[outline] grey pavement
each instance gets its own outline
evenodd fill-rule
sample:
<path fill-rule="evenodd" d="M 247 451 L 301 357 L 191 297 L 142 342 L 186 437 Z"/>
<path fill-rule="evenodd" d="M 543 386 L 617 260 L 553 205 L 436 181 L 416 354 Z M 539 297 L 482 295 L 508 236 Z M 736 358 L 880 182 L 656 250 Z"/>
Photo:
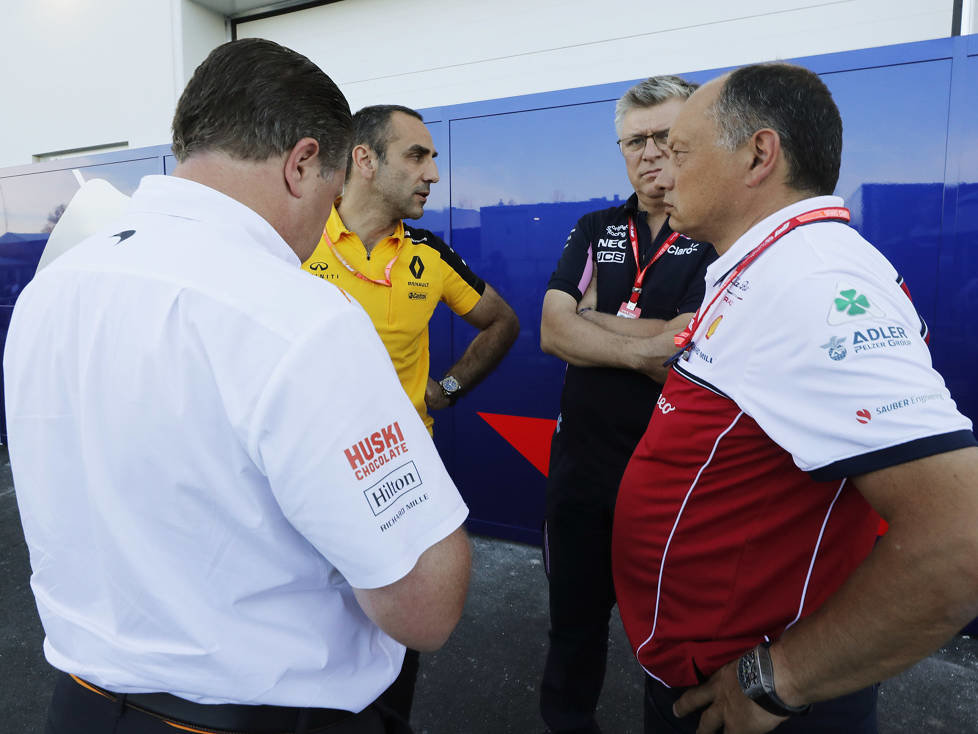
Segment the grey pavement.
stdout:
<path fill-rule="evenodd" d="M 546 647 L 547 597 L 540 551 L 535 547 L 482 537 L 473 537 L 474 565 L 470 594 L 461 623 L 446 646 L 437 653 L 423 655 L 413 718 L 416 734 L 541 734 L 544 728 L 537 714 L 537 690 Z M 0 450 L 0 668 L 3 684 L 0 688 L 0 734 L 32 734 L 43 731 L 44 715 L 55 675 L 41 654 L 42 633 L 29 587 L 29 570 L 5 448 Z M 880 734 L 978 734 L 978 640 L 959 635 L 941 650 L 883 686 L 880 699 Z M 634 661 L 616 613 L 611 633 L 608 673 L 597 716 L 606 734 L 641 734 L 642 671 Z"/>

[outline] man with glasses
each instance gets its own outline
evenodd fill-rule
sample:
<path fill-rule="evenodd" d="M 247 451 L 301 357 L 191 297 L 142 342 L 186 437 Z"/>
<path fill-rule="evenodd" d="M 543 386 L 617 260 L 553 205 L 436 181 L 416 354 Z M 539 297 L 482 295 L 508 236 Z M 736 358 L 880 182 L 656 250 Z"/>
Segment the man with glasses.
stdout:
<path fill-rule="evenodd" d="M 611 530 L 617 490 L 628 459 L 647 426 L 667 373 L 662 362 L 675 351 L 673 336 L 686 326 L 703 297 L 705 268 L 716 258 L 712 245 L 690 240 L 671 231 L 657 179 L 667 155 L 665 145 L 671 123 L 696 86 L 672 75 L 647 79 L 628 90 L 616 105 L 615 121 L 618 143 L 634 193 L 623 205 L 584 215 L 571 232 L 544 298 L 541 328 L 541 349 L 568 362 L 558 425 L 552 444 L 547 489 L 545 532 L 545 561 L 550 587 L 550 644 L 541 689 L 541 714 L 552 732 L 600 732 L 594 713 L 605 675 L 609 614 L 616 601 L 611 573 Z"/>

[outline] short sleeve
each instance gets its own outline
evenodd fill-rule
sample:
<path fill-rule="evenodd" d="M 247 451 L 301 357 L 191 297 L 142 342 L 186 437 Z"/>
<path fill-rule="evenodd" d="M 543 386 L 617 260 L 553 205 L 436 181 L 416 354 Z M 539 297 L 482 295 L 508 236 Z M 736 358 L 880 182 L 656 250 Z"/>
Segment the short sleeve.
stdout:
<path fill-rule="evenodd" d="M 465 315 L 477 304 L 485 291 L 485 282 L 474 273 L 460 255 L 446 243 L 435 235 L 429 233 L 428 238 L 431 246 L 438 252 L 442 262 L 443 281 L 442 286 L 442 299 L 457 315 Z"/>
<path fill-rule="evenodd" d="M 733 397 L 773 440 L 792 455 L 796 464 L 819 480 L 828 480 L 876 470 L 976 443 L 969 420 L 959 413 L 940 375 L 932 367 L 929 351 L 920 333 L 920 320 L 907 296 L 895 284 L 825 273 L 794 282 L 766 304 L 764 323 L 757 326 L 749 360 Z"/>
<path fill-rule="evenodd" d="M 367 315 L 353 303 L 325 319 L 292 346 L 273 373 L 255 411 L 252 451 L 265 473 L 281 509 L 293 526 L 356 588 L 373 588 L 388 585 L 407 574 L 425 550 L 450 534 L 464 521 L 468 511 L 444 466 L 425 427 L 401 387 L 390 360 Z"/>
<path fill-rule="evenodd" d="M 586 218 L 581 218 L 569 234 L 556 268 L 552 274 L 547 286 L 547 290 L 560 290 L 580 301 L 593 272 L 593 264 L 590 238 Z"/>

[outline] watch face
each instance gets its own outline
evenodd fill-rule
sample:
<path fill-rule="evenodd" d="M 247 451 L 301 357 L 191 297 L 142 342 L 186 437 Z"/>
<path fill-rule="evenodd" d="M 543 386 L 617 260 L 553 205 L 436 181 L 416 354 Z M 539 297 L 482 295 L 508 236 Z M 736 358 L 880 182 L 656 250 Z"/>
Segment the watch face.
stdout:
<path fill-rule="evenodd" d="M 738 680 L 741 686 L 742 690 L 750 696 L 753 689 L 758 686 L 760 682 L 757 668 L 754 664 L 754 655 L 751 653 L 747 653 L 740 658 L 738 666 Z"/>
<path fill-rule="evenodd" d="M 442 380 L 440 384 L 446 392 L 451 393 L 457 392 L 460 388 L 459 382 L 452 376 L 447 376 Z"/>

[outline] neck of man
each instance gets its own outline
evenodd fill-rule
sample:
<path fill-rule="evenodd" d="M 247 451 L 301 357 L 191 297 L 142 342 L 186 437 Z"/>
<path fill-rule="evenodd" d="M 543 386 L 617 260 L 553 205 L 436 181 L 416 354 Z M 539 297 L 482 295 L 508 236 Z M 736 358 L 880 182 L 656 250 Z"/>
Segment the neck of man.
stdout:
<path fill-rule="evenodd" d="M 636 191 L 638 199 L 638 210 L 645 213 L 653 241 L 669 215 L 665 214 L 664 201 L 662 197 L 650 198 L 644 196 Z"/>
<path fill-rule="evenodd" d="M 400 220 L 389 215 L 378 203 L 377 199 L 362 187 L 348 184 L 338 207 L 338 213 L 345 227 L 356 234 L 364 246 L 368 257 L 379 242 L 393 234 Z"/>
<path fill-rule="evenodd" d="M 811 192 L 803 191 L 783 186 L 771 191 L 756 191 L 740 210 L 741 214 L 737 215 L 735 211 L 731 212 L 733 216 L 720 235 L 716 236 L 713 243 L 718 255 L 722 255 L 727 251 L 748 231 L 757 224 L 778 211 L 793 204 L 817 195 Z M 762 236 L 766 236 L 769 232 L 764 232 Z"/>

